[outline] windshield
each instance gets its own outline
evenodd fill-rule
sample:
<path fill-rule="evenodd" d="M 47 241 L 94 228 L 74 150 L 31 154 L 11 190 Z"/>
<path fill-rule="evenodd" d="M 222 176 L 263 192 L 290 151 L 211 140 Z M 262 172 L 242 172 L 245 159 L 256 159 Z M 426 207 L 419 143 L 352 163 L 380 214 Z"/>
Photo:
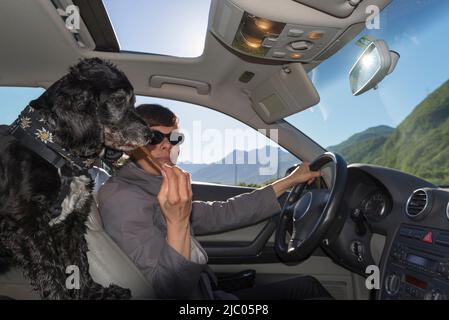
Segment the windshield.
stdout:
<path fill-rule="evenodd" d="M 439 185 L 449 185 L 449 81 L 449 46 L 447 42 L 447 34 L 449 30 L 449 0 L 395 0 L 380 14 L 379 29 L 366 29 L 330 59 L 322 63 L 309 74 L 321 97 L 320 104 L 285 119 L 327 149 L 342 154 L 349 163 L 363 163 L 376 164 L 398 169 L 417 176 Z M 395 71 L 384 79 L 376 90 L 372 90 L 357 97 L 352 96 L 349 84 L 348 75 L 353 64 L 364 48 L 356 43 L 364 35 L 387 41 L 391 50 L 397 51 L 401 56 Z"/>

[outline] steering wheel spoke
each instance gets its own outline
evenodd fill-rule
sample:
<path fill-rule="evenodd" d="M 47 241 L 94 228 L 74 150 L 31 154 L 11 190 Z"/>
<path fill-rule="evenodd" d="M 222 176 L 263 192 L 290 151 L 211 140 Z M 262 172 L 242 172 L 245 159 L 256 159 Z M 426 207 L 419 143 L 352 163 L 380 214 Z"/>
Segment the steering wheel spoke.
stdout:
<path fill-rule="evenodd" d="M 296 186 L 291 190 L 282 210 L 276 233 L 275 246 L 276 251 L 280 257 L 286 260 L 303 260 L 307 258 L 323 240 L 330 226 L 337 214 L 339 204 L 343 196 L 346 183 L 347 169 L 347 165 L 344 159 L 340 155 L 329 152 L 325 152 L 310 164 L 310 168 L 315 171 L 319 170 L 329 163 L 333 163 L 335 167 L 333 171 L 332 184 L 330 190 L 324 189 L 318 189 L 308 190 L 304 193 L 305 183 Z M 285 242 L 288 229 L 288 225 L 293 227 L 292 234 L 287 245 Z"/>
<path fill-rule="evenodd" d="M 297 248 L 304 240 L 298 239 L 291 239 L 288 244 L 288 252 L 294 252 Z"/>

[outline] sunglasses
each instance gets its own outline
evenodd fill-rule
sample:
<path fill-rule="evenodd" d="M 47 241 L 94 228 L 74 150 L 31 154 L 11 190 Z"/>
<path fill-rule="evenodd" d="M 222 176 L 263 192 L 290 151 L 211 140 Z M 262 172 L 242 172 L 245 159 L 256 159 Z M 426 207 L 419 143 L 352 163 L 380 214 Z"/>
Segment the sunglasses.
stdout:
<path fill-rule="evenodd" d="M 156 130 L 152 130 L 153 134 L 153 138 L 150 144 L 152 145 L 156 145 L 161 143 L 164 139 L 166 137 L 172 146 L 180 144 L 184 141 L 184 134 L 180 132 L 177 132 L 173 131 L 168 134 L 165 134 L 161 132 Z"/>

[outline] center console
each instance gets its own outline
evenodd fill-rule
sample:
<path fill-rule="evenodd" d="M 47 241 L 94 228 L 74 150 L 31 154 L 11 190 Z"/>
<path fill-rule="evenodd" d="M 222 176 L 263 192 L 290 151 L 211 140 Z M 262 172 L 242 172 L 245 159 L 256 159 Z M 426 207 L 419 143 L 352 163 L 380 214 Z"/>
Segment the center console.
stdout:
<path fill-rule="evenodd" d="M 439 300 L 449 299 L 449 232 L 436 229 L 419 227 L 415 226 L 403 225 L 399 230 L 392 245 L 385 270 L 384 282 L 381 288 L 380 298 L 387 300 L 410 299 Z"/>

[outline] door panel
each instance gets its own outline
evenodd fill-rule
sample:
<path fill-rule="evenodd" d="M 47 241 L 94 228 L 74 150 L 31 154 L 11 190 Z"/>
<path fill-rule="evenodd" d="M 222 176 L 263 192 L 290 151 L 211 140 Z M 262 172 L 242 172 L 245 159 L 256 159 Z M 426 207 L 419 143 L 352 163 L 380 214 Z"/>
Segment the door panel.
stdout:
<path fill-rule="evenodd" d="M 274 250 L 274 234 L 278 217 L 276 216 L 248 227 L 222 233 L 197 237 L 209 255 L 209 263 L 215 272 L 222 274 L 236 273 L 246 269 L 252 269 L 256 271 L 256 281 L 258 285 L 282 280 L 302 275 L 311 275 L 318 279 L 329 292 L 337 299 L 368 299 L 369 294 L 364 285 L 364 279 L 337 265 L 319 248 L 315 251 L 311 257 L 302 263 L 294 264 L 284 264 L 278 258 Z M 216 200 L 223 201 L 233 196 L 254 190 L 253 188 L 227 186 L 210 184 L 194 183 L 192 187 L 195 200 L 212 201 Z M 286 195 L 279 199 L 282 207 Z"/>
<path fill-rule="evenodd" d="M 208 254 L 210 263 L 232 264 L 237 263 L 256 263 L 279 262 L 272 246 L 266 246 L 269 241 L 273 237 L 276 226 L 277 216 L 271 218 L 248 227 L 217 234 L 202 236 L 197 237 Z M 194 200 L 211 201 L 224 201 L 234 196 L 247 192 L 252 192 L 254 188 L 228 186 L 209 184 L 194 183 L 192 186 Z M 280 201 L 284 200 L 286 196 L 282 196 Z"/>

